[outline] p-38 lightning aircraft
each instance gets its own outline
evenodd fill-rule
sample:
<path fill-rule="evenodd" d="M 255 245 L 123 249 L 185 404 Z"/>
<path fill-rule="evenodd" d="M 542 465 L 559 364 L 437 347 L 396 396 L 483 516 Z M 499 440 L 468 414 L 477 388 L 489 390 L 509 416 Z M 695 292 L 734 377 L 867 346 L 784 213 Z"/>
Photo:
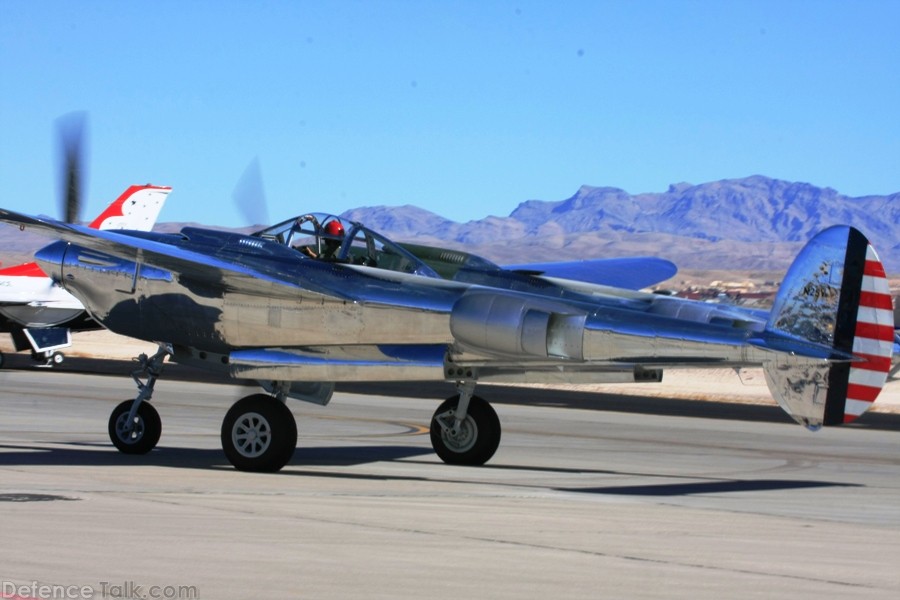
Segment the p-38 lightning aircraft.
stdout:
<path fill-rule="evenodd" d="M 893 320 L 887 279 L 878 257 L 862 233 L 848 226 L 831 227 L 814 237 L 800 253 L 787 274 L 770 313 L 635 291 L 674 273 L 671 263 L 657 259 L 533 264 L 504 269 L 466 252 L 395 243 L 361 224 L 324 214 L 305 214 L 249 235 L 188 227 L 176 234 L 102 231 L 0 209 L 0 221 L 44 231 L 60 239 L 36 253 L 36 260 L 51 277 L 81 301 L 93 318 L 115 333 L 160 344 L 154 357 L 141 356 L 146 383 L 135 373 L 139 394 L 115 408 L 108 422 L 113 445 L 125 453 L 147 453 L 157 444 L 162 426 L 157 412 L 148 402 L 165 358 L 257 382 L 267 391 L 238 400 L 225 415 L 220 436 L 227 459 L 239 470 L 276 471 L 291 459 L 297 440 L 296 422 L 284 402 L 289 397 L 326 405 L 337 381 L 436 380 L 454 382 L 459 392 L 436 408 L 429 430 L 433 448 L 444 462 L 479 466 L 490 459 L 500 443 L 501 427 L 493 407 L 474 393 L 477 382 L 607 382 L 660 381 L 664 368 L 762 366 L 772 394 L 787 413 L 810 429 L 853 421 L 870 407 L 885 382 L 891 363 Z M 623 271 L 631 289 L 609 285 L 621 282 Z"/>
<path fill-rule="evenodd" d="M 10 332 L 16 351 L 30 350 L 35 359 L 43 357 L 51 364 L 60 364 L 64 358 L 60 350 L 71 345 L 71 331 L 102 328 L 87 315 L 81 303 L 44 273 L 35 262 L 0 269 L 0 332 Z M 123 229 L 149 231 L 154 225 L 171 188 L 148 185 L 132 185 L 88 225 L 95 229 Z M 3 367 L 4 357 L 0 351 L 0 367 Z"/>

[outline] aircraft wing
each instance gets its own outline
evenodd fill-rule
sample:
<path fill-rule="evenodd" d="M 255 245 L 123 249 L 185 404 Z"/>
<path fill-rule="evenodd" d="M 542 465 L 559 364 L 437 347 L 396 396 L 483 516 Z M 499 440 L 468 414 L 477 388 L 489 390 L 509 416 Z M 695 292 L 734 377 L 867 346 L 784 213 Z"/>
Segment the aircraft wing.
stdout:
<path fill-rule="evenodd" d="M 16 225 L 23 229 L 31 228 L 48 234 L 58 239 L 128 261 L 141 263 L 179 275 L 189 275 L 192 281 L 221 285 L 224 281 L 231 290 L 260 294 L 278 294 L 278 288 L 302 289 L 311 294 L 349 299 L 338 291 L 330 288 L 321 288 L 308 279 L 302 282 L 294 281 L 219 258 L 148 239 L 120 233 L 113 230 L 98 230 L 45 217 L 34 217 L 0 208 L 0 221 Z M 37 253 L 58 251 L 49 246 Z M 158 273 L 164 277 L 171 275 L 164 273 Z"/>
<path fill-rule="evenodd" d="M 636 290 L 654 285 L 673 277 L 677 271 L 675 264 L 667 260 L 653 257 L 631 257 L 629 258 L 616 258 L 510 265 L 505 265 L 503 269 L 534 276 L 569 280 L 598 285 Z"/>

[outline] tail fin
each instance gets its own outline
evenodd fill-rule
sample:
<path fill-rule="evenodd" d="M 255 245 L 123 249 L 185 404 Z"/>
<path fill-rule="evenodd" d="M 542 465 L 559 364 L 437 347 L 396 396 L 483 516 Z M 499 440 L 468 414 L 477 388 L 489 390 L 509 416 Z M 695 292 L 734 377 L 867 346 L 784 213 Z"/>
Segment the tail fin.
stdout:
<path fill-rule="evenodd" d="M 172 188 L 146 184 L 148 185 L 132 185 L 107 207 L 89 226 L 95 229 L 126 229 L 144 231 L 150 231 L 155 224 L 164 203 Z M 34 261 L 10 267 L 0 269 L 0 273 L 5 276 L 48 277 Z"/>
<path fill-rule="evenodd" d="M 172 188 L 168 187 L 148 185 L 132 185 L 89 225 L 93 229 L 125 229 L 145 231 L 150 231 L 154 225 L 165 201 Z"/>
<path fill-rule="evenodd" d="M 884 384 L 891 367 L 894 327 L 890 293 L 884 269 L 875 252 L 864 235 L 852 227 L 836 226 L 821 232 L 806 245 L 790 268 L 776 298 L 766 329 L 769 333 L 831 349 L 827 356 L 817 359 L 783 355 L 763 365 L 767 382 L 775 399 L 794 419 L 812 429 L 853 421 L 871 407 Z"/>

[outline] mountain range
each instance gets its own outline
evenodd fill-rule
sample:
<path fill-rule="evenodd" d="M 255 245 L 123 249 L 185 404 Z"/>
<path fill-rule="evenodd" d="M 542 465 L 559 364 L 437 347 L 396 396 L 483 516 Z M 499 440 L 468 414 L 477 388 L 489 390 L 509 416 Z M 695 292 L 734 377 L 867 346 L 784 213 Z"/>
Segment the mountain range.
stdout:
<path fill-rule="evenodd" d="M 564 260 L 610 256 L 657 255 L 671 260 L 682 268 L 785 270 L 806 240 L 830 225 L 847 224 L 857 227 L 869 237 L 890 273 L 900 273 L 900 193 L 884 196 L 848 197 L 830 188 L 820 188 L 807 183 L 788 182 L 759 175 L 694 185 L 686 183 L 673 184 L 663 193 L 630 194 L 618 188 L 583 186 L 570 198 L 558 201 L 530 200 L 522 203 L 506 217 L 491 216 L 461 224 L 414 206 L 366 207 L 348 211 L 343 216 L 362 222 L 394 239 L 446 245 L 464 249 L 500 263 Z"/>
<path fill-rule="evenodd" d="M 788 182 L 759 175 L 694 185 L 686 183 L 672 184 L 666 192 L 633 195 L 619 188 L 583 186 L 570 198 L 557 201 L 528 200 L 518 205 L 507 217 L 491 216 L 461 224 L 412 205 L 363 207 L 345 212 L 342 216 L 361 222 L 395 240 L 460 248 L 502 264 L 590 258 L 652 255 L 670 259 L 682 269 L 753 270 L 784 271 L 805 242 L 822 229 L 835 224 L 854 225 L 869 237 L 889 272 L 900 273 L 900 193 L 884 196 L 848 197 L 830 188 L 821 188 L 805 183 Z M 47 239 L 31 233 L 12 235 L 13 229 L 0 228 L 0 258 L 6 266 L 28 259 L 29 255 Z M 182 224 L 162 223 L 156 229 L 163 231 L 178 231 Z M 327 207 L 309 207 L 310 211 L 327 211 Z"/>

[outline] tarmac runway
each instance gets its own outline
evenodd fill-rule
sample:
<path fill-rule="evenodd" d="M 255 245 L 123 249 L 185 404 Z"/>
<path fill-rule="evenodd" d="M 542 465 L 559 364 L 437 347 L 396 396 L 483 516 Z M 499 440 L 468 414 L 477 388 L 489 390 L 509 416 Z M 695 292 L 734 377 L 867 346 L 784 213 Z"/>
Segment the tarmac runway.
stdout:
<path fill-rule="evenodd" d="M 443 386 L 344 386 L 326 408 L 290 401 L 301 436 L 292 462 L 277 475 L 235 472 L 223 457 L 219 441 L 220 421 L 233 400 L 256 390 L 183 377 L 176 367 L 158 383 L 154 400 L 164 422 L 159 448 L 143 457 L 120 455 L 107 439 L 107 417 L 116 403 L 135 394 L 130 378 L 102 373 L 128 371 L 112 362 L 90 374 L 28 368 L 0 373 L 0 597 L 189 598 L 760 598 L 898 598 L 900 586 L 900 415 L 867 415 L 860 424 L 810 433 L 769 407 L 716 405 L 635 397 L 621 398 L 484 387 L 478 393 L 495 402 L 504 430 L 499 452 L 482 468 L 444 466 L 432 452 L 426 429 Z"/>

